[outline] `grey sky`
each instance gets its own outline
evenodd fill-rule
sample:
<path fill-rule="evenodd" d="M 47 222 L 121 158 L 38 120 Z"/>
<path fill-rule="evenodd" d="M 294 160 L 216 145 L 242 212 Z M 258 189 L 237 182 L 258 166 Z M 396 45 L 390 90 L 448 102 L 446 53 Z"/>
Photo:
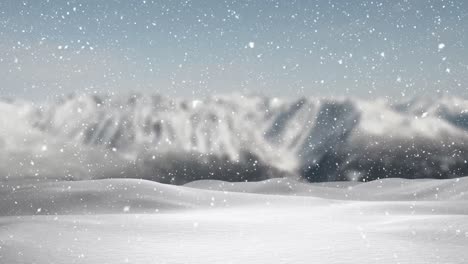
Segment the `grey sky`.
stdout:
<path fill-rule="evenodd" d="M 428 0 L 388 1 L 169 1 L 35 1 L 1 0 L 0 5 L 0 70 L 3 74 L 0 95 L 11 97 L 43 98 L 76 92 L 116 92 L 136 91 L 160 93 L 170 96 L 195 97 L 234 92 L 259 93 L 275 96 L 297 96 L 304 95 L 327 96 L 351 95 L 356 96 L 410 96 L 422 93 L 434 94 L 438 92 L 466 96 L 468 88 L 468 53 L 466 47 L 468 40 L 468 1 L 432 1 Z"/>

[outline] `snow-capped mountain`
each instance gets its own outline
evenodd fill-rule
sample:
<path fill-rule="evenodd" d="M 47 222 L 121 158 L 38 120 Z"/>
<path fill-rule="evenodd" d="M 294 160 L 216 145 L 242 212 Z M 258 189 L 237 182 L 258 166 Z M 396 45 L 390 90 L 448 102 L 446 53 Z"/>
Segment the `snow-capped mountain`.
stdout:
<path fill-rule="evenodd" d="M 219 179 L 232 181 L 257 180 L 280 176 L 301 177 L 311 181 L 350 180 L 367 180 L 390 177 L 419 178 L 449 178 L 468 174 L 468 101 L 458 98 L 415 98 L 406 101 L 392 102 L 382 99 L 372 101 L 353 98 L 326 98 L 322 99 L 302 98 L 294 100 L 241 95 L 213 97 L 201 100 L 171 99 L 156 95 L 101 96 L 93 95 L 73 96 L 41 105 L 22 101 L 0 101 L 0 169 L 3 177 L 13 181 L 16 177 L 83 179 L 117 177 L 133 177 L 178 184 L 200 179 Z"/>

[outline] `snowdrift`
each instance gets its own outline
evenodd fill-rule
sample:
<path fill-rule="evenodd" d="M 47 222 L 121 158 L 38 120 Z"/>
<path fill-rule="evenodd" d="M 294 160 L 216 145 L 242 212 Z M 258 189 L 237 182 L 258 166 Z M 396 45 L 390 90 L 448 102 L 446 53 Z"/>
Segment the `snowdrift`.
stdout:
<path fill-rule="evenodd" d="M 468 259 L 467 249 L 468 243 L 468 177 L 457 179 L 436 180 L 432 179 L 417 180 L 387 179 L 363 183 L 349 182 L 305 183 L 284 178 L 253 182 L 229 182 L 210 180 L 194 181 L 183 187 L 136 179 L 113 179 L 49 182 L 26 182 L 22 184 L 2 182 L 0 191 L 0 263 L 225 263 L 313 263 L 466 263 Z"/>
<path fill-rule="evenodd" d="M 418 180 L 388 179 L 362 183 L 344 184 L 337 182 L 327 184 L 307 183 L 281 178 L 271 179 L 258 182 L 231 182 L 207 180 L 196 181 L 182 186 L 177 186 L 136 179 L 112 179 L 77 181 L 44 182 L 38 183 L 25 182 L 21 185 L 5 183 L 0 184 L 0 199 L 2 203 L 0 209 L 0 216 L 39 215 L 59 215 L 122 214 L 142 214 L 165 213 L 179 210 L 208 209 L 216 209 L 257 206 L 287 207 L 296 204 L 311 206 L 317 205 L 321 206 L 346 203 L 353 201 L 367 201 L 386 210 L 396 208 L 403 213 L 458 214 L 468 214 L 468 177 L 443 180 Z M 406 206 L 412 202 L 418 202 L 418 208 Z M 392 201 L 391 205 L 384 206 L 386 201 Z M 406 202 L 399 204 L 394 201 Z M 426 207 L 424 202 L 428 202 Z"/>
<path fill-rule="evenodd" d="M 437 99 L 419 98 L 398 102 L 391 102 L 383 99 L 370 101 L 353 98 L 336 98 L 284 100 L 258 96 L 224 96 L 195 100 L 171 99 L 156 95 L 133 94 L 126 96 L 100 96 L 94 95 L 70 96 L 59 101 L 40 104 L 15 100 L 0 100 L 0 176 L 4 180 L 13 181 L 26 178 L 34 180 L 49 179 L 79 180 L 128 177 L 146 179 L 163 183 L 182 184 L 199 179 L 214 179 L 228 181 L 256 181 L 279 177 L 301 178 L 314 182 L 345 180 L 364 181 L 390 177 L 407 178 L 451 178 L 468 175 L 468 100 L 446 97 Z"/>

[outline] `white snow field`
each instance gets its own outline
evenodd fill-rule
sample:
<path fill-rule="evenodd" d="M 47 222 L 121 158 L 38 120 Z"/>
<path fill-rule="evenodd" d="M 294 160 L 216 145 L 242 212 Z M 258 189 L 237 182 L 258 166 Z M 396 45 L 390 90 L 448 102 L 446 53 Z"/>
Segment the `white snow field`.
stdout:
<path fill-rule="evenodd" d="M 468 177 L 444 180 L 420 180 L 386 179 L 366 183 L 332 182 L 321 184 L 303 183 L 287 179 L 272 179 L 260 182 L 236 183 L 204 180 L 191 183 L 186 186 L 177 186 L 136 179 L 112 179 L 63 182 L 3 183 L 0 192 L 0 263 L 461 263 L 468 263 Z"/>

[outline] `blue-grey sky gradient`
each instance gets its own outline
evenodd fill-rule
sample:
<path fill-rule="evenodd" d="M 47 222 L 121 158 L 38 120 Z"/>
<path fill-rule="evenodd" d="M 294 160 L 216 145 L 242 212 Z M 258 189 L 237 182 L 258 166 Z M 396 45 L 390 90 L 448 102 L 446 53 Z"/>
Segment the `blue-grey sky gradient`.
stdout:
<path fill-rule="evenodd" d="M 38 1 L 0 0 L 0 71 L 2 75 L 0 95 L 10 97 L 40 98 L 60 96 L 73 92 L 115 92 L 140 91 L 180 97 L 197 97 L 234 92 L 259 93 L 274 96 L 390 96 L 395 97 L 443 93 L 468 96 L 468 1 L 414 0 L 356 1 L 352 0 L 320 1 L 234 1 L 230 0 L 184 1 L 114 1 Z"/>

